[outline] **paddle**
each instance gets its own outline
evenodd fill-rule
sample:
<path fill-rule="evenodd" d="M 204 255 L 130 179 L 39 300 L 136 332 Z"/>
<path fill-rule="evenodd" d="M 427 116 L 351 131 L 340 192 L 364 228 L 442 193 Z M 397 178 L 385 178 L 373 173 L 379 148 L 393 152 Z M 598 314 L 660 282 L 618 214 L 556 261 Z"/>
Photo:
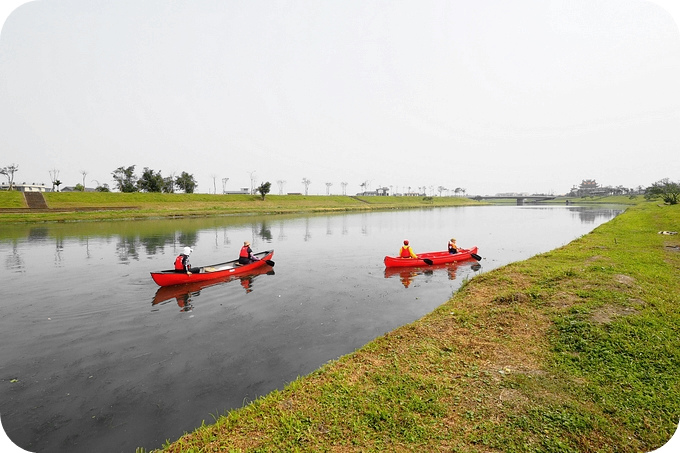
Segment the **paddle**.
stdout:
<path fill-rule="evenodd" d="M 275 262 L 271 260 L 265 260 L 266 264 L 273 267 L 275 264 Z"/>
<path fill-rule="evenodd" d="M 471 257 L 478 261 L 481 261 L 482 257 L 479 255 L 474 253 L 470 253 Z"/>
<path fill-rule="evenodd" d="M 432 260 L 427 258 L 423 258 L 422 260 L 428 265 L 433 265 L 433 261 Z"/>

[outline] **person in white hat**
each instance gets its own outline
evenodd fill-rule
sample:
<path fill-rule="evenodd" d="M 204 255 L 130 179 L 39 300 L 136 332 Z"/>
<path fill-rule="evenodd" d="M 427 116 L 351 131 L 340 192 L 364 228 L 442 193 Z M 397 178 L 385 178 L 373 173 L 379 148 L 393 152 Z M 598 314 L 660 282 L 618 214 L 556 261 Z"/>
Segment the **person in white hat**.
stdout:
<path fill-rule="evenodd" d="M 193 251 L 193 249 L 187 246 L 188 247 L 184 247 L 183 252 L 178 255 L 175 260 L 174 268 L 175 272 L 186 273 L 190 275 L 194 272 L 200 272 L 200 269 L 192 269 L 189 260 L 189 256 Z"/>

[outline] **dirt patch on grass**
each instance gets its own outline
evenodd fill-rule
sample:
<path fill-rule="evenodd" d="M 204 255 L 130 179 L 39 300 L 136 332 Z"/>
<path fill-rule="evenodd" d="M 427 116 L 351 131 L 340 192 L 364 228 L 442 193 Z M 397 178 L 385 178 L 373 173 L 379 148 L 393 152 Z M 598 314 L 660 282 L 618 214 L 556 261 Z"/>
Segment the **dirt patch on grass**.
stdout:
<path fill-rule="evenodd" d="M 504 403 L 510 403 L 514 405 L 518 404 L 521 405 L 525 405 L 530 401 L 523 393 L 519 391 L 514 389 L 506 388 L 507 389 L 502 389 L 499 395 L 499 402 Z"/>
<path fill-rule="evenodd" d="M 579 302 L 581 298 L 571 292 L 561 291 L 555 294 L 547 301 L 547 305 L 554 308 L 561 309 L 565 309 L 570 307 Z"/>
<path fill-rule="evenodd" d="M 607 324 L 620 317 L 627 316 L 638 313 L 638 309 L 633 307 L 629 307 L 609 305 L 605 305 L 592 313 L 591 320 L 596 323 L 603 324 Z"/>
<path fill-rule="evenodd" d="M 614 280 L 619 283 L 623 284 L 627 286 L 633 286 L 635 282 L 635 278 L 622 274 L 618 274 L 614 276 Z"/>
<path fill-rule="evenodd" d="M 501 304 L 505 304 L 526 303 L 532 299 L 526 294 L 521 292 L 513 292 L 511 293 L 498 295 L 492 300 L 496 303 Z"/>

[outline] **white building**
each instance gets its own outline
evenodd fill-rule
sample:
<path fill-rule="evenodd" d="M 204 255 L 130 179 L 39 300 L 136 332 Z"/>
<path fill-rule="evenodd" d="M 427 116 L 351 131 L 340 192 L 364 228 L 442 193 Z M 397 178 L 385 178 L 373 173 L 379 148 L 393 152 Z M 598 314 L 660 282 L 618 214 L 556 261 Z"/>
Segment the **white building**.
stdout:
<path fill-rule="evenodd" d="M 29 184 L 25 183 L 20 184 L 16 183 L 12 185 L 12 190 L 24 192 L 45 192 L 52 191 L 46 187 L 44 183 L 39 184 L 33 183 Z M 0 190 L 9 190 L 9 183 L 2 183 L 0 186 Z"/>

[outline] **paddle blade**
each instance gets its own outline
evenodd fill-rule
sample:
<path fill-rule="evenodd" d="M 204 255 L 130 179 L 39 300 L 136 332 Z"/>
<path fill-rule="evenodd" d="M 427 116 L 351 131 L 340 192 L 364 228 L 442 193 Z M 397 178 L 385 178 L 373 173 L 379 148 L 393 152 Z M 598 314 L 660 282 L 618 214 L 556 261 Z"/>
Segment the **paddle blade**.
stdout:
<path fill-rule="evenodd" d="M 471 257 L 478 261 L 481 261 L 482 257 L 480 255 L 473 253 L 471 253 Z"/>
<path fill-rule="evenodd" d="M 265 260 L 265 261 L 267 264 L 268 265 L 273 267 L 275 264 L 275 262 L 271 260 Z"/>
<path fill-rule="evenodd" d="M 433 261 L 430 259 L 424 258 L 423 261 L 428 265 L 433 265 Z"/>

